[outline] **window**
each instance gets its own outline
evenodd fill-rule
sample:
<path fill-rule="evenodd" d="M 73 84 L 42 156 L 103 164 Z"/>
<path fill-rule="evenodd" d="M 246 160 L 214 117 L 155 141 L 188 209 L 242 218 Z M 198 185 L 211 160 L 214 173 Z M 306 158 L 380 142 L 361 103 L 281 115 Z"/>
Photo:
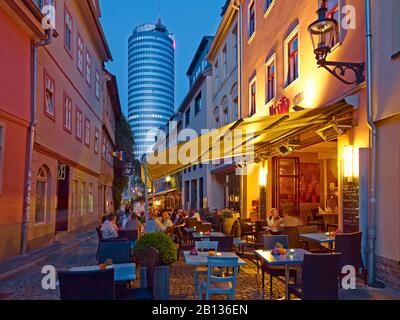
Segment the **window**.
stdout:
<path fill-rule="evenodd" d="M 92 63 L 92 59 L 91 55 L 88 50 L 86 53 L 86 81 L 90 87 L 91 83 L 91 77 L 92 73 L 91 71 Z"/>
<path fill-rule="evenodd" d="M 217 92 L 219 88 L 219 64 L 218 59 L 215 63 L 215 92 Z"/>
<path fill-rule="evenodd" d="M 78 108 L 76 111 L 76 137 L 80 142 L 82 139 L 82 121 L 83 121 L 82 117 L 82 113 Z"/>
<path fill-rule="evenodd" d="M 225 45 L 222 52 L 223 56 L 223 62 L 224 66 L 223 64 L 224 80 L 227 77 L 228 73 L 228 64 L 227 49 L 226 45 Z"/>
<path fill-rule="evenodd" d="M 221 104 L 222 108 L 223 116 L 223 125 L 225 125 L 229 123 L 230 122 L 229 113 L 229 108 L 228 101 L 227 97 L 224 97 Z"/>
<path fill-rule="evenodd" d="M 233 120 L 238 120 L 239 118 L 239 114 L 238 97 L 238 85 L 235 83 L 231 90 L 232 106 L 232 110 Z"/>
<path fill-rule="evenodd" d="M 266 82 L 267 86 L 266 91 L 266 101 L 267 103 L 275 99 L 276 95 L 276 88 L 275 59 L 273 56 L 267 63 L 266 68 Z"/>
<path fill-rule="evenodd" d="M 83 75 L 84 54 L 84 45 L 83 40 L 79 34 L 78 33 L 77 42 L 77 67 L 81 74 Z"/>
<path fill-rule="evenodd" d="M 36 186 L 35 209 L 35 224 L 43 224 L 45 221 L 45 216 L 48 204 L 48 179 L 46 169 L 43 167 L 41 167 L 38 172 L 36 180 Z"/>
<path fill-rule="evenodd" d="M 3 180 L 3 175 L 4 157 L 4 146 L 5 144 L 4 139 L 5 133 L 4 135 L 5 128 L 4 130 L 4 125 L 0 123 L 0 196 L 2 192 Z"/>
<path fill-rule="evenodd" d="M 81 215 L 85 213 L 85 194 L 86 184 L 83 182 L 81 182 L 80 197 L 80 213 Z"/>
<path fill-rule="evenodd" d="M 214 119 L 216 127 L 220 126 L 219 125 L 220 119 L 220 110 L 218 106 L 216 107 L 215 108 L 213 113 L 214 115 Z"/>
<path fill-rule="evenodd" d="M 185 123 L 186 127 L 190 124 L 191 120 L 191 109 L 189 106 L 189 108 L 185 113 Z"/>
<path fill-rule="evenodd" d="M 327 2 L 327 6 L 328 10 L 327 15 L 328 18 L 334 19 L 340 23 L 339 10 L 339 0 L 328 0 Z M 332 48 L 340 41 L 339 36 L 337 33 L 332 40 L 331 47 Z"/>
<path fill-rule="evenodd" d="M 72 102 L 70 98 L 64 94 L 64 110 L 63 115 L 64 113 L 63 125 L 64 129 L 68 132 L 71 133 L 72 129 Z"/>
<path fill-rule="evenodd" d="M 201 92 L 196 96 L 195 101 L 195 113 L 196 115 L 201 111 L 202 107 L 202 94 Z"/>
<path fill-rule="evenodd" d="M 53 80 L 51 79 L 49 75 L 45 74 L 45 114 L 54 120 L 55 112 L 55 84 Z"/>
<path fill-rule="evenodd" d="M 293 82 L 297 79 L 299 75 L 298 66 L 298 56 L 299 58 L 298 51 L 298 35 L 296 31 L 295 35 L 290 38 L 287 42 L 287 85 L 291 84 Z"/>
<path fill-rule="evenodd" d="M 65 48 L 71 56 L 72 53 L 72 49 L 73 29 L 73 23 L 72 18 L 70 14 L 66 8 L 65 10 L 65 36 L 64 34 L 65 40 Z"/>
<path fill-rule="evenodd" d="M 99 152 L 99 131 L 96 127 L 95 131 L 94 140 L 94 151 L 97 155 Z"/>
<path fill-rule="evenodd" d="M 233 30 L 232 34 L 234 47 L 234 57 L 235 65 L 238 61 L 238 36 L 237 25 L 236 25 Z"/>
<path fill-rule="evenodd" d="M 84 141 L 85 145 L 89 147 L 90 145 L 90 122 L 88 118 L 86 118 L 85 121 L 85 137 Z"/>
<path fill-rule="evenodd" d="M 250 117 L 257 113 L 256 98 L 257 98 L 256 93 L 256 80 L 255 78 L 250 82 L 249 89 L 249 93 L 250 113 L 249 115 Z"/>
<path fill-rule="evenodd" d="M 98 71 L 96 69 L 95 80 L 95 95 L 98 100 L 100 99 L 100 75 Z"/>
<path fill-rule="evenodd" d="M 275 0 L 264 0 L 264 12 L 267 13 L 272 6 L 272 5 L 274 1 Z"/>
<path fill-rule="evenodd" d="M 88 212 L 90 213 L 94 213 L 94 203 L 93 188 L 93 184 L 89 184 L 88 191 Z"/>
<path fill-rule="evenodd" d="M 102 157 L 105 161 L 106 157 L 106 140 L 105 136 L 103 136 L 102 143 Z"/>
<path fill-rule="evenodd" d="M 248 33 L 249 39 L 254 35 L 256 26 L 255 23 L 256 23 L 255 20 L 255 1 L 252 1 L 248 8 Z"/>

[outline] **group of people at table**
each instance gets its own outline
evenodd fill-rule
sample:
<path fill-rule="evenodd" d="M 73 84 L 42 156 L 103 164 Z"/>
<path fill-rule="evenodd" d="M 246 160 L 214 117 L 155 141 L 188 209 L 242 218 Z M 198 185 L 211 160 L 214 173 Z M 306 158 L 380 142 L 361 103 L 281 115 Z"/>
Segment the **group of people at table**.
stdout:
<path fill-rule="evenodd" d="M 183 224 L 186 218 L 188 218 L 188 214 L 185 210 L 179 209 L 173 211 L 171 210 L 166 210 L 162 212 L 155 209 L 150 210 L 149 221 L 145 221 L 145 209 L 143 200 L 139 199 L 132 207 L 127 206 L 121 209 L 118 215 L 114 214 L 111 214 L 105 218 L 101 227 L 101 231 L 103 239 L 111 239 L 118 238 L 118 231 L 121 230 L 132 231 L 137 230 L 139 235 L 142 233 L 162 232 L 164 233 L 173 226 L 178 226 Z M 200 214 L 195 210 L 192 210 L 190 218 L 196 218 L 200 223 L 201 219 Z"/>

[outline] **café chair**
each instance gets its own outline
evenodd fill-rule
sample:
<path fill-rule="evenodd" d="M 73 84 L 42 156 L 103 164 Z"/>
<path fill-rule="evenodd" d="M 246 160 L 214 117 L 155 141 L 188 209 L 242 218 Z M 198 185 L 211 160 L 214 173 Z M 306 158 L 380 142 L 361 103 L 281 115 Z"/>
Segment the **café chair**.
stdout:
<path fill-rule="evenodd" d="M 115 240 L 104 240 L 99 243 L 99 247 L 98 262 L 103 263 L 108 259 L 112 260 L 114 264 L 123 264 L 131 262 L 131 253 L 130 242 L 126 239 L 119 239 Z"/>
<path fill-rule="evenodd" d="M 105 269 L 107 270 L 85 271 L 62 271 L 58 272 L 60 295 L 61 300 L 76 300 L 74 301 L 89 300 L 95 301 L 102 300 L 115 300 L 115 292 L 114 269 Z"/>
<path fill-rule="evenodd" d="M 235 295 L 239 263 L 238 262 L 238 257 L 222 257 L 208 257 L 208 263 L 207 280 L 200 283 L 200 299 L 203 299 L 204 292 L 206 300 L 210 300 L 213 295 L 226 295 L 228 299 L 233 300 L 235 299 Z M 233 269 L 233 273 L 229 276 L 221 274 L 220 270 L 225 269 Z"/>
<path fill-rule="evenodd" d="M 221 252 L 234 252 L 234 247 L 233 243 L 234 241 L 234 237 L 232 236 L 224 236 L 220 237 L 210 237 L 210 239 L 208 240 L 218 242 L 218 251 Z"/>
<path fill-rule="evenodd" d="M 145 258 L 146 257 L 145 265 L 146 267 L 146 276 L 145 287 L 141 288 L 136 288 L 120 292 L 117 293 L 117 300 L 153 300 L 157 299 L 155 288 L 155 270 L 159 260 L 159 251 L 152 247 L 151 247 L 146 250 Z"/>
<path fill-rule="evenodd" d="M 306 249 L 308 251 L 312 253 L 322 253 L 325 251 L 323 247 L 318 243 L 314 241 L 303 240 L 302 244 Z M 319 231 L 318 226 L 314 225 L 310 225 L 308 226 L 299 226 L 298 228 L 298 232 L 300 236 L 303 234 L 310 234 L 319 233 Z"/>
<path fill-rule="evenodd" d="M 290 300 L 290 293 L 303 300 L 338 300 L 338 280 L 340 272 L 340 266 L 341 254 L 305 254 L 302 273 L 302 285 L 289 285 L 289 298 Z"/>
<path fill-rule="evenodd" d="M 288 249 L 302 248 L 306 250 L 308 250 L 308 242 L 300 239 L 299 230 L 297 226 L 295 227 L 283 227 L 282 230 L 282 235 L 287 235 L 289 243 L 288 244 Z"/>
<path fill-rule="evenodd" d="M 196 241 L 195 243 L 195 247 L 198 252 L 205 251 L 212 251 L 217 252 L 218 250 L 218 242 L 216 241 Z M 198 268 L 197 266 L 194 272 L 194 280 L 195 294 L 198 295 L 199 293 L 199 289 L 198 284 L 199 276 L 207 275 L 208 268 L 203 266 L 199 266 Z"/>
<path fill-rule="evenodd" d="M 265 273 L 269 274 L 270 278 L 269 277 L 270 283 L 270 298 L 273 294 L 273 278 L 284 277 L 285 275 L 285 270 L 284 266 L 269 266 L 266 262 L 262 262 L 261 268 L 262 272 L 262 287 L 264 291 L 265 285 Z M 284 235 L 274 235 L 270 236 L 263 236 L 263 250 L 272 250 L 275 246 L 278 243 L 282 244 L 283 247 L 287 249 L 289 248 L 288 243 L 289 243 L 288 236 Z M 293 278 L 295 283 L 297 282 L 297 269 L 290 269 L 289 272 L 290 277 Z"/>

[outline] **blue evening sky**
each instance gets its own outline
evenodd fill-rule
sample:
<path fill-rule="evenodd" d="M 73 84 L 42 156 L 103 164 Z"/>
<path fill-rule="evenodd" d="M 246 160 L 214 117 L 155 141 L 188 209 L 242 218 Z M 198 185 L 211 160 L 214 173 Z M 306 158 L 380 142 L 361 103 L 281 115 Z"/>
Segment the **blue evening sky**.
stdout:
<path fill-rule="evenodd" d="M 128 39 L 135 27 L 140 24 L 147 23 L 155 23 L 161 14 L 162 23 L 167 26 L 170 32 L 175 34 L 176 44 L 175 70 L 176 74 L 175 96 L 175 106 L 179 105 L 187 92 L 188 84 L 186 72 L 203 35 L 214 35 L 220 21 L 220 11 L 226 0 L 101 0 L 102 17 L 101 21 L 113 55 L 114 61 L 108 64 L 107 68 L 117 76 L 123 111 L 127 113 L 127 53 Z"/>

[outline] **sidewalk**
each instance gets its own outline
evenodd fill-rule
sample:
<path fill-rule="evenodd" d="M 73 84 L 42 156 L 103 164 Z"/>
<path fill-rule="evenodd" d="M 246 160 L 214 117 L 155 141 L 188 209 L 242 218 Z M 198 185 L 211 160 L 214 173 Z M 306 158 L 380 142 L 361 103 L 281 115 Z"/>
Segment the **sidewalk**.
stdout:
<path fill-rule="evenodd" d="M 96 237 L 96 233 L 92 231 L 84 233 L 76 234 L 66 234 L 43 248 L 31 252 L 24 256 L 18 256 L 2 263 L 0 263 L 0 281 L 4 281 L 13 277 L 52 257 L 62 252 L 67 251 L 79 246 L 82 243 Z"/>

